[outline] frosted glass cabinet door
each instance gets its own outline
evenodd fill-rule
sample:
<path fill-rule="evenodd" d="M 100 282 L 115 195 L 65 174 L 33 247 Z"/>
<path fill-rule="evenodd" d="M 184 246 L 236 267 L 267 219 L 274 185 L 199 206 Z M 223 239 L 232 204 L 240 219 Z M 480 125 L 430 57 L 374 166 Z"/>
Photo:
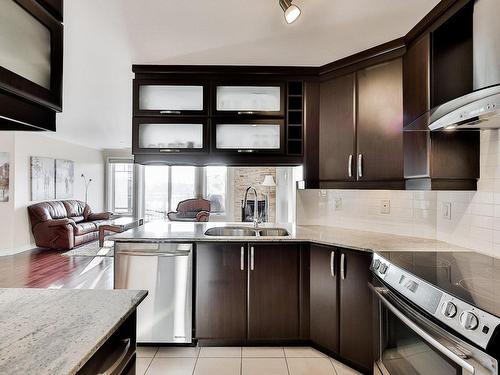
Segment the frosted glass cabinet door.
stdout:
<path fill-rule="evenodd" d="M 283 86 L 279 85 L 259 86 L 234 86 L 230 85 L 226 86 L 222 85 L 217 87 L 216 92 L 216 111 L 221 113 L 236 112 L 239 114 L 273 114 L 277 115 L 283 113 Z"/>
<path fill-rule="evenodd" d="M 204 148 L 203 133 L 204 125 L 201 123 L 140 123 L 138 130 L 138 147 L 141 149 L 159 149 L 167 152 L 175 150 L 194 151 L 199 151 Z"/>
<path fill-rule="evenodd" d="M 49 90 L 50 88 L 51 66 L 51 37 L 50 30 L 15 2 L 11 0 L 1 0 L 0 5 L 0 66 L 13 72 Z"/>
<path fill-rule="evenodd" d="M 216 148 L 219 150 L 237 150 L 241 151 L 248 150 L 258 150 L 279 151 L 282 147 L 281 140 L 282 124 L 278 123 L 256 123 L 216 124 Z"/>
<path fill-rule="evenodd" d="M 206 112 L 206 91 L 204 85 L 191 84 L 152 84 L 136 79 L 135 98 L 134 97 L 136 114 L 159 115 L 199 114 Z"/>

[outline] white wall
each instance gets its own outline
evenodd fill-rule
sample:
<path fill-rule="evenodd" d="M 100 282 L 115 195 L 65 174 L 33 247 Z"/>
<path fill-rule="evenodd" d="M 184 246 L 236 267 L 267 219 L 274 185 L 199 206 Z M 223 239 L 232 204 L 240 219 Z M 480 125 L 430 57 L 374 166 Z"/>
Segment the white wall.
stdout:
<path fill-rule="evenodd" d="M 347 190 L 300 190 L 297 196 L 297 223 L 303 225 L 326 225 L 444 240 L 448 242 L 500 257 L 500 137 L 499 130 L 482 130 L 480 138 L 480 177 L 477 191 L 443 191 L 435 192 L 413 191 Z M 390 214 L 381 214 L 382 200 L 390 200 Z M 451 219 L 443 217 L 445 203 L 451 203 Z M 336 210 L 335 201 L 338 197 L 342 199 L 342 207 Z"/>
<path fill-rule="evenodd" d="M 74 160 L 75 166 L 74 199 L 84 200 L 84 185 L 81 177 L 82 173 L 93 180 L 89 188 L 88 201 L 93 210 L 98 212 L 104 209 L 104 159 L 101 151 L 58 140 L 41 133 L 27 132 L 18 132 L 14 133 L 1 133 L 0 138 L 0 150 L 11 152 L 11 169 L 10 173 L 11 191 L 10 201 L 6 203 L 0 203 L 0 211 L 1 215 L 0 230 L 0 255 L 6 255 L 29 249 L 34 247 L 34 240 L 32 236 L 27 210 L 27 206 L 36 202 L 31 202 L 30 171 L 30 156 L 38 156 Z"/>

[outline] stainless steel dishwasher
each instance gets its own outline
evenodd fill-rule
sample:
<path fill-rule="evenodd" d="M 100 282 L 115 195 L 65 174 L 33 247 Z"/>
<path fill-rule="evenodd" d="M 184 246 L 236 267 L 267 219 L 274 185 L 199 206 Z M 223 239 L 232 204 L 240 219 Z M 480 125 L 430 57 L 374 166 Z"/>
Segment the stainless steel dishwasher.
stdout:
<path fill-rule="evenodd" d="M 139 305 L 137 312 L 137 343 L 192 343 L 192 256 L 193 244 L 167 243 L 115 242 L 114 275 L 114 289 L 140 289 L 149 291 L 148 297 Z"/>

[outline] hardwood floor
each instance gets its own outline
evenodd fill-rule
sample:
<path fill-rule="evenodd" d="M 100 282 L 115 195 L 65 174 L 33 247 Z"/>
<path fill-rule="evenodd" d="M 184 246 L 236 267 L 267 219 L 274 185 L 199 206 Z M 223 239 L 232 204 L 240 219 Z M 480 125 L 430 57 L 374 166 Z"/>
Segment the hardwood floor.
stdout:
<path fill-rule="evenodd" d="M 0 288 L 61 288 L 84 289 L 113 289 L 113 257 L 69 257 L 63 256 L 61 251 L 34 249 L 16 255 L 0 257 Z"/>

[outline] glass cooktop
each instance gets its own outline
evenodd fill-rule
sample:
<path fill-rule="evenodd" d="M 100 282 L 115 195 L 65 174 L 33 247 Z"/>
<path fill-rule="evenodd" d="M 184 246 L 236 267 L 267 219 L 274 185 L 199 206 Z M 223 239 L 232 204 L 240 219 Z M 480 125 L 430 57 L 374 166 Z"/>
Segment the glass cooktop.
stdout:
<path fill-rule="evenodd" d="M 450 294 L 494 315 L 500 318 L 500 259 L 472 252 L 379 252 L 380 255 L 396 265 L 434 285 Z"/>

